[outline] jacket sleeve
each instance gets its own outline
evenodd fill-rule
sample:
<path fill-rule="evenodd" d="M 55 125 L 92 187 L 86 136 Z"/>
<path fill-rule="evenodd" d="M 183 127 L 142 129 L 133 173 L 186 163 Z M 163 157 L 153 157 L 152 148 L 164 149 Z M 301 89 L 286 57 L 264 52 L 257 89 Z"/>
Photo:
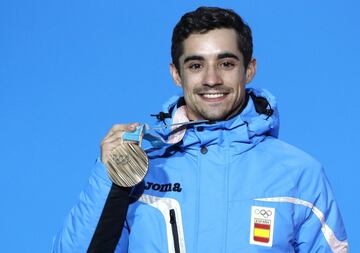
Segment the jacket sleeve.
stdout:
<path fill-rule="evenodd" d="M 299 185 L 299 198 L 297 201 L 298 207 L 301 211 L 300 223 L 297 231 L 295 251 L 303 253 L 307 252 L 321 252 L 348 253 L 348 245 L 347 238 L 342 218 L 337 205 L 332 191 L 321 165 L 317 164 L 305 172 Z"/>
<path fill-rule="evenodd" d="M 117 252 L 126 252 L 125 249 L 121 249 L 121 245 L 117 245 L 122 232 L 129 202 L 129 196 L 130 188 L 125 188 L 119 187 L 112 183 L 107 174 L 105 166 L 101 162 L 99 158 L 96 163 L 86 186 L 81 193 L 77 204 L 72 208 L 61 229 L 54 238 L 51 252 L 56 253 L 79 252 L 114 252 L 115 248 Z M 127 243 L 122 240 L 124 247 Z M 126 237 L 126 232 L 123 236 Z"/>

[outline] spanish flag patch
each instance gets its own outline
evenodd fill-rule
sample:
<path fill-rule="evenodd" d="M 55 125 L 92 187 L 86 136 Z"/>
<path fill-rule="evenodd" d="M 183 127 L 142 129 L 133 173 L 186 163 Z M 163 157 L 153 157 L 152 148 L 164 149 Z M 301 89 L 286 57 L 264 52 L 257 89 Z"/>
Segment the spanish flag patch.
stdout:
<path fill-rule="evenodd" d="M 254 244 L 264 246 L 271 247 L 273 239 L 273 232 L 275 216 L 275 208 L 256 206 L 252 206 L 251 211 L 251 217 L 250 240 L 250 244 Z"/>

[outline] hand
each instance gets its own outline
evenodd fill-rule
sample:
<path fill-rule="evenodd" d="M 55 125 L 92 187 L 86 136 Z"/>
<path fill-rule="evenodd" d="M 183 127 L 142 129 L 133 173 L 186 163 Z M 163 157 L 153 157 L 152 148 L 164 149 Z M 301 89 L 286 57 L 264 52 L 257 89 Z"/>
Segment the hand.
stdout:
<path fill-rule="evenodd" d="M 113 125 L 101 143 L 101 160 L 105 165 L 108 160 L 108 157 L 112 150 L 114 149 L 122 143 L 124 142 L 122 138 L 123 132 L 132 132 L 136 130 L 136 127 L 140 124 L 138 123 L 132 123 L 130 124 L 117 124 Z"/>

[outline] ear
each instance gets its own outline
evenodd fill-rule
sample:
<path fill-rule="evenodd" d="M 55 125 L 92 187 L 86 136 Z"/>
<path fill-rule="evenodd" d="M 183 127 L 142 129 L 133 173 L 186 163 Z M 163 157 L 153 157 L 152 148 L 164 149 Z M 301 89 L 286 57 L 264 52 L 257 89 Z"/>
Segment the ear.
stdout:
<path fill-rule="evenodd" d="M 182 87 L 181 82 L 181 78 L 179 73 L 177 69 L 173 63 L 171 63 L 170 66 L 170 73 L 172 77 L 173 80 L 177 86 Z"/>
<path fill-rule="evenodd" d="M 253 79 L 256 73 L 256 59 L 254 58 L 252 58 L 248 65 L 247 69 L 246 70 L 246 78 L 245 82 L 248 83 L 250 83 Z"/>

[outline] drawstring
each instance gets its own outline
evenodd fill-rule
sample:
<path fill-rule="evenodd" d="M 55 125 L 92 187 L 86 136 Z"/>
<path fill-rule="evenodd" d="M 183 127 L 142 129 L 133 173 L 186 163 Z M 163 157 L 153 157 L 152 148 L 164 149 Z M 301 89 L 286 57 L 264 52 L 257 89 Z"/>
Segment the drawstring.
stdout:
<path fill-rule="evenodd" d="M 157 120 L 160 121 L 162 121 L 166 126 L 165 119 L 167 118 L 171 118 L 171 114 L 170 113 L 160 112 L 157 114 L 152 114 L 149 116 L 156 117 Z"/>
<path fill-rule="evenodd" d="M 265 119 L 268 120 L 270 118 L 274 111 L 271 107 L 271 106 L 268 102 L 269 109 L 267 109 L 266 108 L 265 113 L 268 117 Z"/>

